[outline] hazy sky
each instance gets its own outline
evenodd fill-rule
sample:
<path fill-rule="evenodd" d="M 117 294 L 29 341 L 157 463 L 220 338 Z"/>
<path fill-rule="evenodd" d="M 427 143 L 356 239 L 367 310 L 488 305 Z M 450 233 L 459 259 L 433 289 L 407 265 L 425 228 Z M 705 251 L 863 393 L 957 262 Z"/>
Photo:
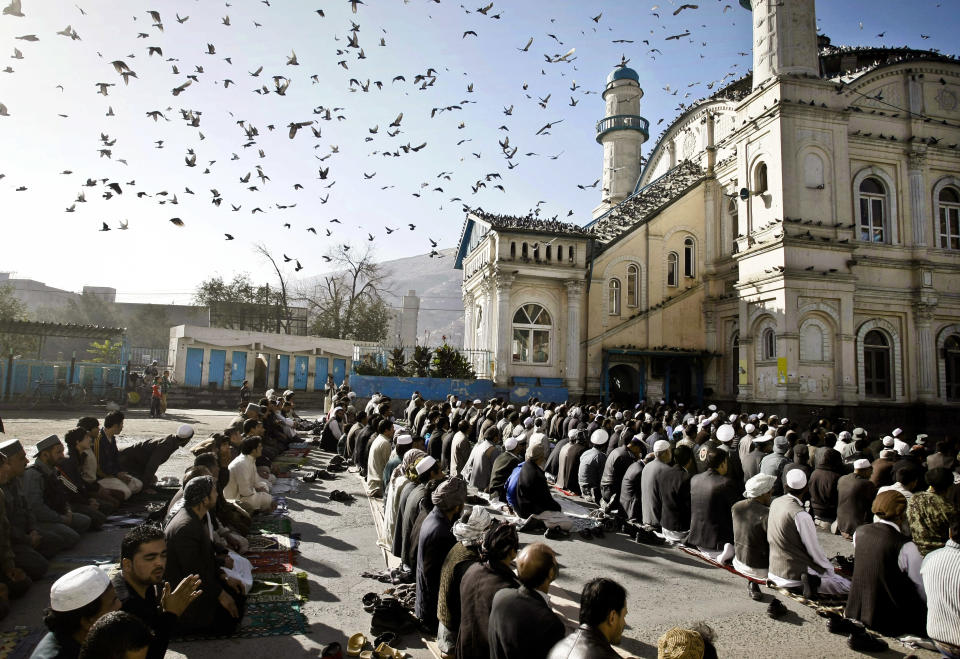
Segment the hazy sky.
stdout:
<path fill-rule="evenodd" d="M 681 108 L 750 70 L 750 15 L 734 0 L 707 0 L 673 15 L 682 2 L 499 0 L 483 15 L 477 2 L 465 6 L 450 0 L 365 0 L 353 14 L 349 0 L 234 0 L 230 2 L 199 0 L 22 0 L 23 17 L 0 15 L 0 99 L 10 116 L 0 116 L 0 269 L 74 291 L 85 284 L 116 287 L 123 301 L 187 302 L 199 280 L 247 270 L 256 282 L 272 275 L 251 247 L 258 242 L 303 264 L 293 278 L 323 273 L 323 254 L 337 241 L 363 249 L 371 232 L 379 260 L 429 252 L 431 237 L 442 248 L 455 246 L 464 218 L 462 204 L 522 216 L 542 200 L 541 215 L 584 224 L 600 197 L 599 186 L 580 190 L 600 177 L 603 157 L 593 129 L 605 110 L 599 94 L 609 73 L 625 55 L 639 74 L 645 93 L 641 112 L 652 124 L 645 155 Z M 839 45 L 907 45 L 954 53 L 958 28 L 957 0 L 821 0 L 817 5 L 820 29 Z M 518 150 L 510 169 L 498 142 L 507 138 Z M 136 73 L 127 85 L 111 63 L 120 60 Z M 436 79 L 424 90 L 414 79 L 432 67 Z M 317 120 L 290 140 L 288 124 Z M 291 81 L 285 95 L 277 95 L 274 75 Z M 474 193 L 473 186 L 489 174 L 500 174 Z M 191 110 L 200 124 L 192 127 L 181 115 Z M 568 62 L 546 62 L 575 48 Z M 240 121 L 260 132 L 249 141 Z M 197 79 L 176 96 L 171 92 L 190 78 Z M 196 154 L 196 167 L 187 167 L 188 148 Z M 150 15 L 151 9 L 160 12 L 162 31 Z M 355 23 L 358 48 L 348 47 Z M 403 112 L 398 134 L 389 126 Z M 78 38 L 56 34 L 69 26 Z M 105 187 L 118 182 L 122 195 Z M 689 38 L 665 39 L 689 31 Z M 535 135 L 549 121 L 555 127 Z"/>

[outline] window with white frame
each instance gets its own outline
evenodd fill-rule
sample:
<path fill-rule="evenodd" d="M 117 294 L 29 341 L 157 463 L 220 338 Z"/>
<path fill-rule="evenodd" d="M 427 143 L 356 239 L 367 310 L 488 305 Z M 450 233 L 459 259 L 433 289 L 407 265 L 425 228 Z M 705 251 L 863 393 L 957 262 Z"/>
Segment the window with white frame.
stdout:
<path fill-rule="evenodd" d="M 768 191 L 768 179 L 767 166 L 764 162 L 760 162 L 756 167 L 754 181 L 754 188 L 753 192 L 756 194 L 764 193 Z"/>
<path fill-rule="evenodd" d="M 727 210 L 730 221 L 730 233 L 732 250 L 735 254 L 736 248 L 736 241 L 739 234 L 738 219 L 738 204 L 737 199 L 729 199 Z"/>
<path fill-rule="evenodd" d="M 767 328 L 763 330 L 761 337 L 762 357 L 765 360 L 772 360 L 776 359 L 776 335 L 774 329 L 770 328 Z"/>
<path fill-rule="evenodd" d="M 667 271 L 666 275 L 667 281 L 667 286 L 672 287 L 678 286 L 678 278 L 679 258 L 676 252 L 670 252 L 667 256 Z"/>
<path fill-rule="evenodd" d="M 884 333 L 878 330 L 871 330 L 865 336 L 863 342 L 864 375 L 863 392 L 867 397 L 876 398 L 890 398 L 892 390 L 892 374 L 890 341 Z"/>
<path fill-rule="evenodd" d="M 544 364 L 549 361 L 550 337 L 552 326 L 550 315 L 542 306 L 535 304 L 525 304 L 514 314 L 513 323 L 512 357 L 513 363 L 521 363 Z"/>
<path fill-rule="evenodd" d="M 944 187 L 938 195 L 938 225 L 939 247 L 943 249 L 960 250 L 960 193 L 955 187 Z"/>
<path fill-rule="evenodd" d="M 695 277 L 695 244 L 693 238 L 688 237 L 684 241 L 684 276 L 691 278 Z"/>
<path fill-rule="evenodd" d="M 890 243 L 890 238 L 888 226 L 887 193 L 886 185 L 877 177 L 868 177 L 861 182 L 859 188 L 859 240 L 866 242 L 879 243 Z"/>
<path fill-rule="evenodd" d="M 621 284 L 619 280 L 615 278 L 610 280 L 608 287 L 609 298 L 608 303 L 609 315 L 620 315 L 621 289 Z"/>
<path fill-rule="evenodd" d="M 627 269 L 627 305 L 630 307 L 639 307 L 639 279 L 640 271 L 638 265 L 630 264 Z"/>

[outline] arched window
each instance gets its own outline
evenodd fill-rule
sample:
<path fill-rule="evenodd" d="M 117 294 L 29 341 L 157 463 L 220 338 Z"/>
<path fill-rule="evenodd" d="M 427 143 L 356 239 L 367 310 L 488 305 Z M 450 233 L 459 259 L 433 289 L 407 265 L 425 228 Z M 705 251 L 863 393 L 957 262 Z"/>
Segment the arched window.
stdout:
<path fill-rule="evenodd" d="M 737 247 L 736 241 L 740 233 L 739 231 L 738 204 L 737 199 L 730 199 L 728 203 L 727 210 L 730 222 L 731 253 L 736 253 Z"/>
<path fill-rule="evenodd" d="M 761 337 L 762 355 L 764 360 L 774 360 L 777 356 L 775 329 L 767 328 L 763 330 Z"/>
<path fill-rule="evenodd" d="M 807 153 L 804 158 L 804 171 L 805 185 L 807 188 L 824 189 L 824 166 L 823 161 L 820 156 L 814 153 Z"/>
<path fill-rule="evenodd" d="M 575 246 L 571 245 L 572 246 L 568 246 L 568 261 L 572 263 L 574 262 L 576 257 L 575 254 Z"/>
<path fill-rule="evenodd" d="M 954 187 L 945 187 L 940 191 L 938 199 L 939 214 L 939 247 L 945 249 L 960 250 L 960 192 Z"/>
<path fill-rule="evenodd" d="M 676 287 L 678 284 L 678 264 L 679 258 L 676 252 L 670 252 L 667 256 L 667 271 L 666 275 L 667 281 L 667 286 L 672 287 Z"/>
<path fill-rule="evenodd" d="M 739 333 L 735 333 L 731 344 L 730 363 L 732 377 L 731 392 L 735 397 L 739 394 L 740 371 L 739 337 Z"/>
<path fill-rule="evenodd" d="M 542 306 L 535 304 L 526 304 L 516 311 L 513 321 L 512 359 L 514 363 L 521 363 L 544 364 L 549 362 L 550 340 L 552 325 L 550 315 Z"/>
<path fill-rule="evenodd" d="M 694 240 L 689 237 L 684 240 L 684 277 L 695 277 L 695 249 Z"/>
<path fill-rule="evenodd" d="M 764 162 L 760 162 L 756 167 L 754 181 L 754 188 L 753 192 L 756 194 L 764 193 L 768 191 L 768 180 L 767 167 Z"/>
<path fill-rule="evenodd" d="M 516 258 L 516 243 L 511 241 L 510 246 L 510 256 L 511 260 Z"/>
<path fill-rule="evenodd" d="M 632 264 L 628 266 L 627 273 L 627 303 L 628 307 L 639 307 L 639 267 Z"/>
<path fill-rule="evenodd" d="M 528 257 L 528 246 L 526 242 L 523 242 L 521 248 L 521 255 L 523 259 L 527 259 Z"/>
<path fill-rule="evenodd" d="M 803 361 L 823 361 L 824 357 L 823 350 L 824 338 L 823 331 L 819 325 L 811 322 L 803 325 L 801 329 L 800 358 Z"/>
<path fill-rule="evenodd" d="M 540 259 L 539 243 L 534 243 L 532 248 L 533 256 L 533 257 L 535 261 L 539 261 Z"/>
<path fill-rule="evenodd" d="M 880 243 L 890 242 L 889 231 L 887 227 L 887 190 L 880 178 L 870 177 L 863 180 L 859 187 L 859 240 L 867 242 Z"/>
<path fill-rule="evenodd" d="M 563 246 L 558 244 L 557 249 L 557 259 L 558 263 L 563 261 Z"/>
<path fill-rule="evenodd" d="M 609 293 L 608 303 L 609 315 L 620 316 L 620 304 L 621 284 L 619 279 L 611 279 L 608 286 L 608 295 Z"/>
<path fill-rule="evenodd" d="M 956 335 L 951 335 L 945 341 L 943 350 L 943 354 L 945 365 L 946 384 L 945 395 L 948 400 L 960 400 L 960 336 Z"/>
<path fill-rule="evenodd" d="M 871 330 L 865 335 L 863 344 L 864 366 L 864 377 L 863 390 L 866 397 L 881 398 L 891 398 L 891 356 L 890 343 L 884 333 L 878 330 Z"/>
<path fill-rule="evenodd" d="M 549 262 L 552 258 L 552 249 L 550 245 L 547 245 L 545 249 L 545 260 Z"/>

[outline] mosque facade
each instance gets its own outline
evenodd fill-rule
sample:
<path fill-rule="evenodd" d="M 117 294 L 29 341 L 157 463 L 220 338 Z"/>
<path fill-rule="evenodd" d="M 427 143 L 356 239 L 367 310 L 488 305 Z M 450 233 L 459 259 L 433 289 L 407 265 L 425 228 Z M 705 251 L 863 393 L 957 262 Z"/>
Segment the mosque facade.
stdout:
<path fill-rule="evenodd" d="M 642 166 L 641 148 L 649 138 L 649 124 L 642 116 L 639 76 L 624 65 L 609 75 L 603 95 L 606 113 L 595 129 L 603 154 L 601 201 L 585 225 L 473 211 L 467 213 L 455 266 L 463 270 L 465 347 L 491 351 L 495 383 L 505 386 L 527 377 L 565 385 L 572 394 L 631 402 L 642 399 L 713 400 L 798 413 L 871 408 L 878 414 L 948 415 L 960 400 L 960 62 L 935 52 L 904 49 L 836 47 L 816 32 L 814 0 L 740 0 L 753 14 L 753 72 L 687 108 L 659 137 Z"/>

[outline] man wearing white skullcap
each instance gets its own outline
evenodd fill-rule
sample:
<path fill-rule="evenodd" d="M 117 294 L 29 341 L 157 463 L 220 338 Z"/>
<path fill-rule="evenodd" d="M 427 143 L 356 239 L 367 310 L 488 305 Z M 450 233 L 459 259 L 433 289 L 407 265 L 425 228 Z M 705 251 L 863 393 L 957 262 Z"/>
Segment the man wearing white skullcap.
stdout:
<path fill-rule="evenodd" d="M 44 636 L 34 650 L 31 657 L 41 659 L 53 658 L 74 659 L 79 656 L 81 646 L 91 626 L 105 614 L 121 609 L 121 603 L 107 574 L 97 566 L 85 566 L 71 571 L 56 580 L 50 588 L 50 608 L 43 621 L 50 631 Z"/>
<path fill-rule="evenodd" d="M 578 480 L 582 496 L 592 500 L 599 505 L 602 501 L 601 484 L 602 476 L 606 460 L 606 448 L 609 438 L 608 431 L 598 427 L 590 436 L 591 447 L 582 454 L 579 461 Z"/>
<path fill-rule="evenodd" d="M 484 492 L 488 487 L 494 461 L 501 454 L 502 450 L 500 439 L 500 433 L 494 428 L 489 428 L 485 433 L 481 441 L 474 447 L 462 473 L 468 484 Z"/>
<path fill-rule="evenodd" d="M 770 562 L 768 578 L 780 587 L 802 592 L 805 597 L 814 598 L 820 593 L 827 595 L 843 595 L 850 591 L 850 581 L 835 574 L 832 564 L 826 556 L 817 538 L 815 525 L 812 517 L 804 510 L 801 497 L 805 495 L 807 486 L 807 476 L 801 469 L 794 469 L 786 473 L 785 493 L 772 502 L 769 516 L 767 537 L 770 547 Z"/>
<path fill-rule="evenodd" d="M 556 486 L 577 494 L 581 494 L 578 477 L 580 458 L 587 449 L 587 440 L 585 432 L 573 427 L 568 432 L 568 437 L 557 444 L 548 459 L 545 468 L 546 473 L 556 474 Z"/>
<path fill-rule="evenodd" d="M 671 444 L 667 440 L 659 439 L 652 446 L 654 459 L 645 466 L 641 474 L 641 488 L 640 505 L 644 527 L 655 532 L 659 532 L 661 528 L 660 511 L 657 505 L 660 498 L 654 494 L 657 486 L 657 480 L 660 473 L 669 469 L 672 456 Z"/>
<path fill-rule="evenodd" d="M 911 446 L 902 439 L 902 429 L 897 428 L 891 433 L 894 439 L 893 448 L 897 451 L 900 456 L 904 456 L 909 455 Z"/>
<path fill-rule="evenodd" d="M 751 450 L 755 431 L 756 433 L 756 426 L 752 423 L 748 422 L 743 428 L 745 435 L 740 438 L 738 446 L 738 452 L 740 459 L 741 465 L 743 464 Z"/>
<path fill-rule="evenodd" d="M 837 519 L 834 532 L 839 532 L 846 540 L 851 540 L 854 533 L 860 525 L 872 522 L 871 506 L 877 494 L 877 486 L 871 481 L 872 467 L 871 462 L 863 457 L 854 461 L 853 466 L 853 473 L 842 476 L 837 483 L 838 500 Z"/>
<path fill-rule="evenodd" d="M 507 482 L 515 467 L 522 462 L 525 451 L 525 434 L 521 431 L 517 436 L 506 438 L 503 443 L 503 451 L 494 459 L 488 486 L 486 491 L 491 494 L 496 494 L 501 501 L 506 501 L 505 490 Z"/>
<path fill-rule="evenodd" d="M 769 507 L 772 500 L 772 490 L 776 477 L 766 474 L 757 474 L 745 482 L 744 499 L 733 505 L 732 511 L 735 551 L 733 566 L 740 573 L 761 581 L 766 581 L 769 563 L 769 546 L 767 538 Z M 749 580 L 749 596 L 759 602 L 762 598 L 758 584 Z"/>

